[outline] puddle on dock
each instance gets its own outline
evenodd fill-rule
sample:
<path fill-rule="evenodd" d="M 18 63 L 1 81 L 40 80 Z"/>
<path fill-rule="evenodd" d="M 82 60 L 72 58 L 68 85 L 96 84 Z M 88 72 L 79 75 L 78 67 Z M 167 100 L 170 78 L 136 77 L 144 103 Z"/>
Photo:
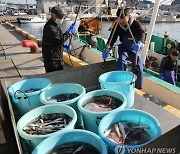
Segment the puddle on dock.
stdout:
<path fill-rule="evenodd" d="M 162 107 L 167 106 L 165 105 L 169 105 L 167 103 L 160 100 L 149 94 L 144 94 L 143 96 L 147 99 L 156 104 Z"/>
<path fill-rule="evenodd" d="M 100 154 L 100 153 L 96 148 L 89 144 L 81 142 L 73 142 L 71 143 L 63 144 L 59 146 L 50 152 L 47 153 L 49 154 Z"/>
<path fill-rule="evenodd" d="M 54 113 L 50 114 L 47 114 L 41 115 L 36 118 L 30 122 L 24 127 L 23 128 L 23 132 L 24 130 L 27 134 L 36 135 L 44 135 L 48 134 L 53 133 L 62 129 L 66 127 L 72 119 L 71 117 L 65 114 L 61 113 Z"/>
<path fill-rule="evenodd" d="M 117 123 L 116 123 L 112 125 L 104 132 L 107 137 L 115 142 L 119 144 L 129 145 L 133 146 L 135 145 L 139 145 L 147 142 L 151 140 L 152 138 L 152 136 L 150 134 L 150 130 L 149 126 L 147 126 L 143 124 L 138 124 L 131 122 L 126 121 L 122 121 Z"/>
<path fill-rule="evenodd" d="M 83 107 L 87 110 L 94 112 L 105 112 L 113 110 L 117 108 L 123 104 L 124 103 L 120 100 L 116 98 L 109 96 L 104 95 L 102 96 L 97 96 L 92 98 L 86 101 L 89 103 L 85 103 L 87 104 Z"/>
<path fill-rule="evenodd" d="M 73 93 L 68 93 L 66 94 L 62 94 L 56 95 L 52 97 L 51 97 L 47 100 L 53 102 L 58 102 L 70 100 L 75 98 L 79 96 L 79 94 Z"/>

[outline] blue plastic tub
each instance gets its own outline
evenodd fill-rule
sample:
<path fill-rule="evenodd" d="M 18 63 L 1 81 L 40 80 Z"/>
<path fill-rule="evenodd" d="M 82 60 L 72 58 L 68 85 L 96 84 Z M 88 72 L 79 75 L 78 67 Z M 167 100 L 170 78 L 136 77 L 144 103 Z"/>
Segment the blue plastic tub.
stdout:
<path fill-rule="evenodd" d="M 127 104 L 126 109 L 128 109 L 132 107 L 134 103 L 134 91 L 135 85 L 136 75 L 131 72 L 123 71 L 113 71 L 102 74 L 99 78 L 99 82 L 100 82 L 101 89 L 106 89 L 115 90 L 120 92 L 124 94 L 127 100 Z"/>
<path fill-rule="evenodd" d="M 76 129 L 74 130 L 69 130 L 61 131 L 61 132 L 46 139 L 37 146 L 32 153 L 33 154 L 43 154 L 51 152 L 52 150 L 56 148 L 62 144 L 74 142 L 82 142 L 87 143 L 95 147 L 102 154 L 107 154 L 107 150 L 106 146 L 101 138 L 97 135 L 89 131 L 85 130 Z"/>
<path fill-rule="evenodd" d="M 147 144 L 153 140 L 157 138 L 161 135 L 161 128 L 160 124 L 156 118 L 152 115 L 148 113 L 141 110 L 133 109 L 127 109 L 119 112 L 114 112 L 107 115 L 102 119 L 99 125 L 99 136 L 102 138 L 109 148 L 111 152 L 117 152 L 117 150 L 122 151 L 122 150 L 126 151 L 127 154 L 130 149 L 140 148 Z M 111 140 L 106 137 L 104 133 L 106 129 L 108 129 L 111 125 L 121 121 L 126 121 L 133 122 L 138 124 L 138 123 L 142 124 L 147 125 L 150 127 L 150 133 L 152 137 L 152 140 L 146 143 L 134 146 L 130 146 L 126 145 L 118 144 Z"/>
<path fill-rule="evenodd" d="M 17 109 L 20 116 L 24 115 L 24 114 L 33 109 L 42 105 L 42 104 L 40 101 L 40 93 L 51 85 L 52 83 L 49 79 L 43 78 L 30 78 L 32 79 L 28 79 L 20 81 L 19 81 L 11 85 L 10 86 L 8 89 L 9 94 L 10 94 L 12 101 L 15 105 Z M 31 89 L 36 89 L 36 91 L 28 92 L 24 92 Z"/>
<path fill-rule="evenodd" d="M 127 103 L 125 96 L 121 93 L 116 91 L 108 90 L 94 90 L 96 91 L 92 91 L 88 93 L 87 93 L 79 99 L 78 104 L 78 108 L 80 111 L 82 115 L 84 125 L 85 129 L 86 129 L 95 133 L 98 134 L 98 129 L 99 123 L 103 117 L 107 114 L 111 112 L 118 111 L 124 109 Z M 93 112 L 85 109 L 84 106 L 88 103 L 87 100 L 96 96 L 103 96 L 101 95 L 105 95 L 113 97 L 118 99 L 122 101 L 123 103 L 122 105 L 115 109 L 111 111 L 105 112 Z"/>
<path fill-rule="evenodd" d="M 83 126 L 82 120 L 82 116 L 81 118 L 79 111 L 77 107 L 77 102 L 86 92 L 85 88 L 82 85 L 74 83 L 61 83 L 63 84 L 52 85 L 52 86 L 48 88 L 40 94 L 40 100 L 43 104 L 47 105 L 56 104 L 61 104 L 68 105 L 72 107 L 76 110 L 78 116 L 78 120 L 76 126 L 76 127 L 80 128 L 79 127 Z M 47 100 L 50 98 L 57 95 L 62 94 L 66 94 L 69 93 L 74 93 L 79 94 L 79 96 L 73 99 L 65 101 L 58 102 L 54 102 Z"/>
<path fill-rule="evenodd" d="M 28 147 L 30 150 L 30 151 L 34 149 L 38 144 L 46 138 L 54 134 L 59 134 L 57 133 L 63 130 L 67 130 L 74 129 L 75 124 L 77 120 L 77 115 L 75 111 L 72 107 L 65 105 L 45 105 L 32 110 L 27 113 L 20 118 L 17 124 L 17 129 L 19 134 L 27 143 Z M 54 133 L 49 134 L 45 135 L 31 135 L 26 133 L 21 129 L 25 126 L 31 121 L 37 117 L 42 114 L 50 114 L 53 113 L 62 113 L 66 114 L 72 118 L 72 120 L 65 128 Z"/>

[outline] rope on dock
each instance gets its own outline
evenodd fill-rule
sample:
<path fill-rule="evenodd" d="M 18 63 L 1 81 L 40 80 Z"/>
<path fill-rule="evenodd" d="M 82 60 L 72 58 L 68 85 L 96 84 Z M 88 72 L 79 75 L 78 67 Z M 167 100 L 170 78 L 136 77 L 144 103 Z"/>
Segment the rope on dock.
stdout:
<path fill-rule="evenodd" d="M 3 51 L 3 56 L 4 54 L 5 59 L 7 59 L 4 48 L 3 47 L 1 43 L 0 42 L 0 47 L 1 47 L 0 51 Z"/>

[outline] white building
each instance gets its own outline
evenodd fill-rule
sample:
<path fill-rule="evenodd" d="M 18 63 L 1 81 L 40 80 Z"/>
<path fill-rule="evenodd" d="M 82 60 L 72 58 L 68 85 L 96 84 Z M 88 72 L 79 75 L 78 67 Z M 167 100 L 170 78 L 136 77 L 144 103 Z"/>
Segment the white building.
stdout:
<path fill-rule="evenodd" d="M 7 4 L 6 3 L 2 3 L 0 0 L 0 11 L 6 10 Z"/>
<path fill-rule="evenodd" d="M 52 7 L 56 6 L 54 5 L 58 5 L 63 6 L 61 7 L 65 9 L 67 6 L 66 0 L 60 0 L 62 1 L 54 0 L 36 0 L 37 4 L 37 12 L 40 13 L 44 13 L 49 14 Z"/>
<path fill-rule="evenodd" d="M 100 12 L 102 7 L 104 7 L 108 5 L 109 3 L 112 8 L 116 6 L 112 6 L 110 3 L 116 3 L 121 4 L 119 3 L 123 0 L 82 0 L 80 12 L 81 11 L 85 10 L 83 9 L 91 8 L 90 12 L 92 13 L 93 12 Z M 54 6 L 59 4 L 63 8 L 65 12 L 67 12 L 69 7 L 68 8 L 68 3 L 67 5 L 66 0 L 36 0 L 37 4 L 37 13 L 44 13 L 49 14 L 52 7 L 54 7 Z M 75 8 L 77 9 L 79 7 L 79 3 L 76 2 L 76 4 L 74 0 L 73 3 L 71 2 L 69 2 L 71 8 L 71 5 L 72 3 L 74 7 Z M 105 2 L 106 4 L 106 5 L 102 3 Z M 90 7 L 93 6 L 95 7 Z"/>

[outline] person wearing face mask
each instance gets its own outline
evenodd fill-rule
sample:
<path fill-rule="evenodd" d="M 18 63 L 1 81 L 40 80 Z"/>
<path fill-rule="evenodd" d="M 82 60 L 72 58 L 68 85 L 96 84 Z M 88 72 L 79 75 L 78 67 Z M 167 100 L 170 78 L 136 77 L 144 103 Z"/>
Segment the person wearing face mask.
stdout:
<path fill-rule="evenodd" d="M 137 66 L 133 65 L 132 70 L 133 72 L 133 68 L 135 73 L 135 67 L 139 69 L 136 73 L 137 77 L 136 83 L 135 85 L 137 89 L 142 89 L 143 69 L 142 51 L 143 43 L 145 35 L 145 31 L 143 26 L 140 22 L 135 20 L 131 15 L 131 9 L 126 7 L 127 8 L 119 8 L 116 14 L 117 14 L 117 18 L 110 28 L 111 31 L 110 36 L 107 42 L 106 47 L 102 54 L 102 57 L 105 61 L 109 55 L 110 51 L 119 36 L 119 38 L 121 43 L 118 48 L 118 52 L 119 56 L 117 61 L 116 62 L 115 66 L 115 70 L 119 70 L 126 71 L 127 64 L 127 60 L 131 61 L 135 65 L 136 55 L 137 54 L 139 55 L 137 61 Z M 134 42 L 128 27 L 128 23 L 135 39 L 136 44 Z M 116 28 L 115 31 L 113 34 L 114 28 Z M 116 23 L 119 24 L 115 27 Z"/>
<path fill-rule="evenodd" d="M 179 55 L 179 52 L 175 50 L 175 51 L 170 52 L 169 55 L 164 57 L 161 62 L 160 67 L 160 77 L 161 79 L 174 85 L 176 85 L 177 79 L 178 68 L 177 59 Z"/>
<path fill-rule="evenodd" d="M 42 46 L 42 54 L 44 62 L 44 65 L 46 73 L 49 72 L 60 70 L 63 70 L 64 61 L 63 60 L 63 53 L 64 49 L 67 51 L 71 50 L 71 45 L 66 42 L 71 35 L 77 30 L 77 27 L 75 23 L 72 24 L 65 33 L 63 33 L 60 27 L 63 22 L 65 15 L 62 9 L 57 5 L 51 9 L 51 16 L 50 20 L 46 23 L 43 29 Z"/>

